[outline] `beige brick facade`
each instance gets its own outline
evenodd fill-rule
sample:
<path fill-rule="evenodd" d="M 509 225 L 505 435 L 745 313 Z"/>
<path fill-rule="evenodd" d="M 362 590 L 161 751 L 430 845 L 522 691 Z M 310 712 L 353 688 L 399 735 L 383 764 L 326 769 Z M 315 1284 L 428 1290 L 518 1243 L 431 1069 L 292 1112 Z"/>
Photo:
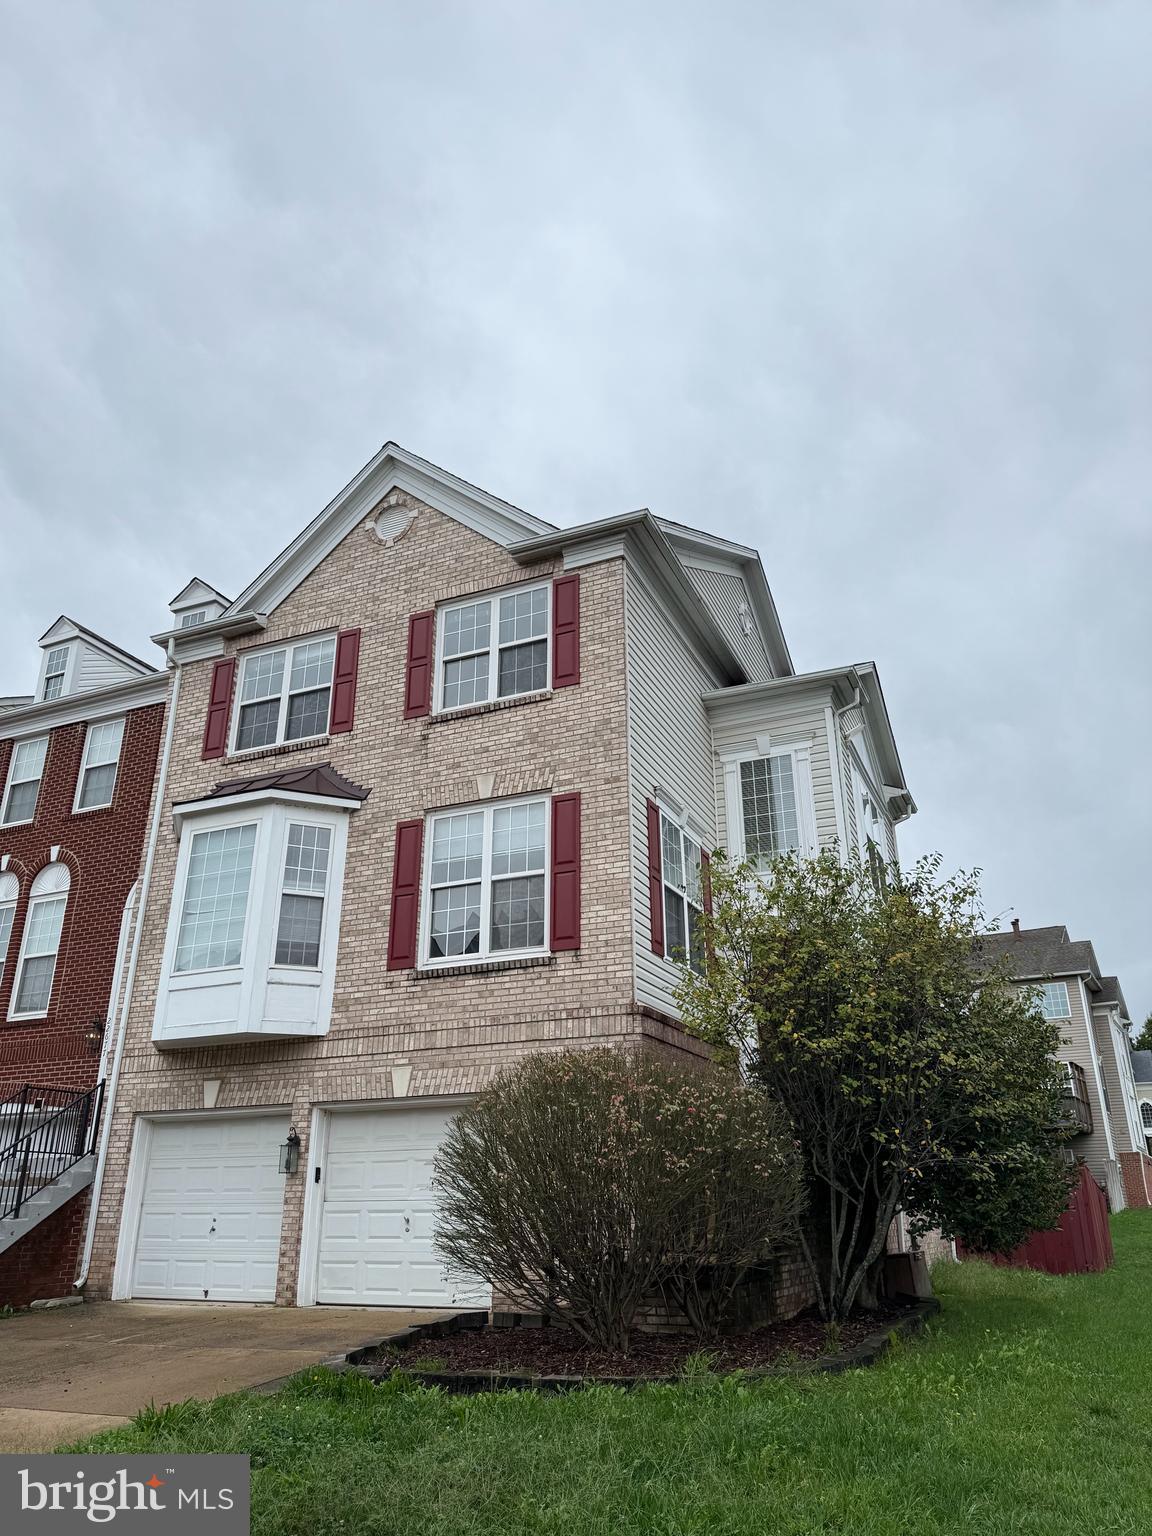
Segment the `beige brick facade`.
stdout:
<path fill-rule="evenodd" d="M 408 616 L 454 597 L 552 574 L 551 561 L 526 570 L 497 545 L 426 505 L 409 500 L 417 516 L 408 531 L 390 546 L 361 523 L 275 611 L 264 634 L 227 643 L 230 652 L 344 626 L 362 629 L 354 730 L 323 743 L 204 763 L 201 748 L 212 660 L 184 666 L 165 803 L 194 799 L 220 781 L 287 765 L 327 762 L 372 794 L 351 818 L 331 1028 L 324 1038 L 158 1051 L 150 1039 L 177 853 L 172 817 L 165 813 L 156 852 L 89 1283 L 89 1294 L 109 1294 L 133 1127 L 140 1114 L 202 1108 L 204 1079 L 220 1079 L 219 1109 L 264 1106 L 287 1109 L 306 1144 L 314 1104 L 389 1100 L 393 1064 L 412 1067 L 409 1099 L 474 1093 L 508 1062 L 543 1047 L 650 1040 L 700 1053 L 677 1029 L 635 1007 L 633 993 L 622 560 L 608 560 L 581 571 L 581 683 L 552 694 L 445 718 L 402 719 Z M 395 823 L 439 807 L 478 801 L 477 775 L 494 774 L 493 798 L 533 791 L 580 791 L 582 798 L 582 948 L 529 961 L 432 975 L 385 970 Z M 277 1301 L 295 1300 L 305 1178 L 286 1178 Z"/>

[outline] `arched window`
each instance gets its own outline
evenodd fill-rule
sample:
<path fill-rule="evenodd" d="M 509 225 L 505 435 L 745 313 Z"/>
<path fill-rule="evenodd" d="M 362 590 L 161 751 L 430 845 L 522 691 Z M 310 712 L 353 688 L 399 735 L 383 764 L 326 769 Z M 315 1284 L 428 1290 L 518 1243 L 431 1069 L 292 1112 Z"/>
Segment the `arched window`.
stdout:
<path fill-rule="evenodd" d="M 62 862 L 46 865 L 38 872 L 32 884 L 9 1017 L 13 1019 L 44 1016 L 48 1010 L 70 881 L 69 869 Z"/>
<path fill-rule="evenodd" d="M 19 883 L 16 875 L 10 872 L 0 873 L 0 978 L 3 977 L 6 959 L 19 891 Z"/>
<path fill-rule="evenodd" d="M 1146 1101 L 1142 1101 L 1140 1107 L 1143 1125 L 1146 1130 L 1152 1131 L 1152 1102 Z"/>

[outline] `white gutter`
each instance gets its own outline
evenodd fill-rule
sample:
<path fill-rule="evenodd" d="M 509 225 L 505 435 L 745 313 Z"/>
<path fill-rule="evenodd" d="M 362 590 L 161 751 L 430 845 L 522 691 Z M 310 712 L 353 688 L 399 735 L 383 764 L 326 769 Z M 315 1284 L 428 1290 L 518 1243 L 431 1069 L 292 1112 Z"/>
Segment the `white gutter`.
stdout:
<path fill-rule="evenodd" d="M 138 883 L 139 901 L 126 980 L 120 1004 L 112 1068 L 106 1082 L 102 1112 L 102 1125 L 97 1165 L 90 1198 L 80 1270 L 72 1289 L 82 1290 L 88 1279 L 110 1139 L 116 1094 L 124 1050 L 132 994 L 143 934 L 154 859 L 163 817 L 166 784 L 174 735 L 182 670 L 176 668 L 173 680 L 164 740 L 156 783 L 153 816 L 149 832 L 142 875 Z M 113 996 L 118 982 L 118 973 L 113 979 Z M 118 950 L 117 973 L 123 954 Z M 122 925 L 121 941 L 126 936 Z"/>

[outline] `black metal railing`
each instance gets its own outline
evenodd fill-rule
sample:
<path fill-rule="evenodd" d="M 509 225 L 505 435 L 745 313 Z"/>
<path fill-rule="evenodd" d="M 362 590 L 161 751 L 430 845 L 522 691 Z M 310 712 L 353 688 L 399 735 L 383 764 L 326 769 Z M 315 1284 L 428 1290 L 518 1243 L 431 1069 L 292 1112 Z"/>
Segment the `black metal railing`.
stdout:
<path fill-rule="evenodd" d="M 24 1097 L 11 1101 L 15 1114 L 12 1134 L 0 1149 L 0 1220 L 18 1217 L 25 1203 L 95 1149 L 104 1089 L 103 1081 L 84 1093 L 60 1090 L 61 1101 L 52 1102 L 53 1091 L 36 1086 L 24 1089 Z"/>
<path fill-rule="evenodd" d="M 1092 1108 L 1088 1093 L 1086 1073 L 1078 1063 L 1064 1063 L 1067 1080 L 1063 1101 L 1063 1112 L 1060 1123 L 1061 1128 L 1071 1130 L 1075 1133 L 1090 1133 L 1093 1128 Z"/>

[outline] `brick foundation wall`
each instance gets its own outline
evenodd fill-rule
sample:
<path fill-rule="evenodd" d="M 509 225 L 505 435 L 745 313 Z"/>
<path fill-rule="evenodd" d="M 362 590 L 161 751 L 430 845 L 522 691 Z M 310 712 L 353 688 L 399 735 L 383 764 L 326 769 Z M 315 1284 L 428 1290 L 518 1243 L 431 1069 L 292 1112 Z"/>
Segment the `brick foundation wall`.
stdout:
<path fill-rule="evenodd" d="M 1122 1176 L 1127 1207 L 1140 1209 L 1152 1207 L 1152 1157 L 1140 1151 L 1118 1153 Z"/>
<path fill-rule="evenodd" d="M 71 1294 L 77 1273 L 89 1202 L 89 1190 L 83 1190 L 0 1255 L 0 1306 L 23 1307 L 35 1300 Z"/>
<path fill-rule="evenodd" d="M 53 729 L 33 823 L 0 828 L 0 855 L 8 855 L 7 869 L 20 880 L 20 893 L 6 959 L 0 972 L 0 1101 L 9 1097 L 25 1083 L 87 1090 L 99 1079 L 100 1053 L 84 1036 L 107 1012 L 124 904 L 137 876 L 148 818 L 165 706 L 159 703 L 128 711 L 113 800 L 110 806 L 74 815 L 73 808 L 86 731 L 84 722 Z M 42 1020 L 7 1020 L 32 881 L 42 867 L 52 861 L 52 847 L 59 845 L 59 860 L 68 866 L 71 881 L 48 1012 Z M 14 742 L 0 739 L 0 785 L 5 782 Z"/>

